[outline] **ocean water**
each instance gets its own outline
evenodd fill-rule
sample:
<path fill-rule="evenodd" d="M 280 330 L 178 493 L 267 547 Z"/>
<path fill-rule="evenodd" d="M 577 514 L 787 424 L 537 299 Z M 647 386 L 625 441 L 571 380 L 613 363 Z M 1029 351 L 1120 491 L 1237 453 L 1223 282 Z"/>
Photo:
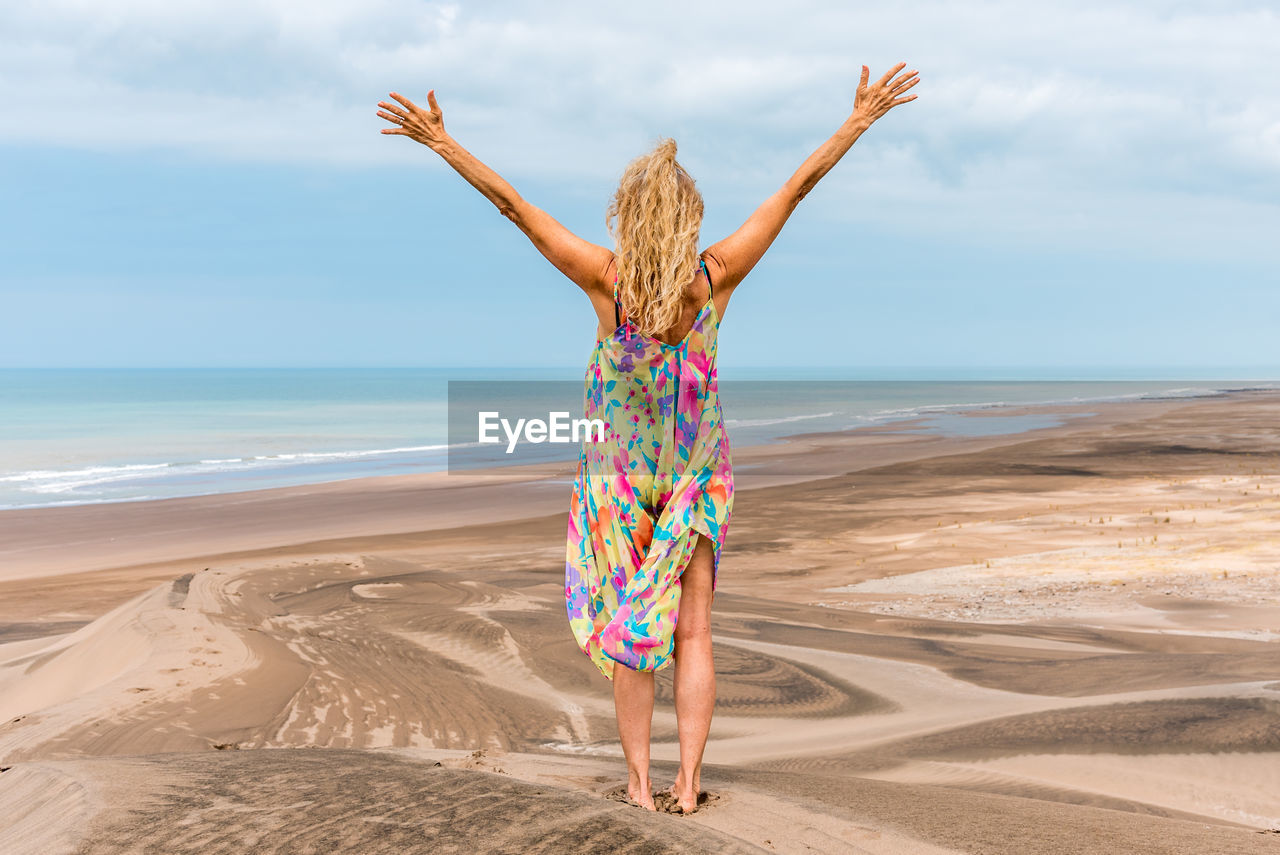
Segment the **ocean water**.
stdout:
<path fill-rule="evenodd" d="M 377 475 L 445 470 L 449 464 L 449 389 L 451 381 L 499 380 L 512 384 L 560 379 L 580 407 L 581 371 L 525 371 L 400 368 L 318 369 L 0 369 L 0 509 L 166 498 L 311 483 Z M 1280 388 L 1280 383 L 1263 380 L 977 380 L 844 379 L 832 371 L 740 372 L 731 380 L 722 370 L 721 391 L 728 429 L 733 445 L 767 443 L 789 434 L 834 430 L 918 418 L 912 429 L 956 433 L 1012 433 L 1062 423 L 1056 414 L 960 419 L 964 411 L 1022 403 L 1050 404 L 1145 398 L 1205 396 L 1242 388 Z M 575 447 L 564 447 L 562 456 L 577 456 Z"/>

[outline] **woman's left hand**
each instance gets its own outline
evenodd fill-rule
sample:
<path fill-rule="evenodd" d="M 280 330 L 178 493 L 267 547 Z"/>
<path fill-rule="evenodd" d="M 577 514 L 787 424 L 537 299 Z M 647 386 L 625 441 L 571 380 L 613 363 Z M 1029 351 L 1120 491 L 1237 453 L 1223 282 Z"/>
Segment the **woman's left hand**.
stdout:
<path fill-rule="evenodd" d="M 434 147 L 445 142 L 449 138 L 445 131 L 441 111 L 434 95 L 434 90 L 430 90 L 427 95 L 430 109 L 425 111 L 397 93 L 391 92 L 390 97 L 395 99 L 400 106 L 379 101 L 379 106 L 385 109 L 377 111 L 377 115 L 399 126 L 381 129 L 381 133 L 405 135 L 429 147 Z"/>

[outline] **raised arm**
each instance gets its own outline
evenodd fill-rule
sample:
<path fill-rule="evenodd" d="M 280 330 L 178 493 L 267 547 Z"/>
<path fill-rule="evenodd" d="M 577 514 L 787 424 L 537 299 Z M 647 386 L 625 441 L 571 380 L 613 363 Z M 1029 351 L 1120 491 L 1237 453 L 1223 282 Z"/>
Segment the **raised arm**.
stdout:
<path fill-rule="evenodd" d="M 708 248 L 704 254 L 719 270 L 713 272 L 717 302 L 722 294 L 725 301 L 769 248 L 798 204 L 842 157 L 869 126 L 894 106 L 916 99 L 916 95 L 901 96 L 920 79 L 914 70 L 895 77 L 906 63 L 899 63 L 874 84 L 868 87 L 869 69 L 864 64 L 860 83 L 856 92 L 854 110 L 832 137 L 811 154 L 782 187 L 766 200 L 734 233 Z"/>
<path fill-rule="evenodd" d="M 518 226 L 548 260 L 571 280 L 590 295 L 605 289 L 605 273 L 613 255 L 610 250 L 578 237 L 547 213 L 523 199 L 507 181 L 461 146 L 445 131 L 441 112 L 433 90 L 428 91 L 429 110 L 424 110 L 394 91 L 390 95 L 399 105 L 380 102 L 378 115 L 398 126 L 382 129 L 381 133 L 405 135 L 429 147 L 449 163 L 457 172 L 496 206 L 500 212 Z"/>

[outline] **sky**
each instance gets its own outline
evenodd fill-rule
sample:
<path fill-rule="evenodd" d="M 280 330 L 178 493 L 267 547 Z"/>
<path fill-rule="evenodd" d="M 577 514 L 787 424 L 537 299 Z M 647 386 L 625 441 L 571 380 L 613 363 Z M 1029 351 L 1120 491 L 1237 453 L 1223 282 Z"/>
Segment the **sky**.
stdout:
<path fill-rule="evenodd" d="M 394 90 L 422 103 L 434 87 L 450 135 L 577 234 L 610 248 L 604 209 L 626 163 L 669 135 L 706 199 L 702 248 L 734 231 L 850 114 L 862 63 L 877 78 L 900 60 L 919 71 L 916 98 L 878 120 L 802 202 L 770 251 L 736 291 L 721 328 L 720 366 L 922 367 L 1209 373 L 1280 377 L 1280 14 L 1271 2 L 843 2 L 457 3 L 314 0 L 45 0 L 0 7 L 0 366 L 585 366 L 596 328 L 585 296 L 433 151 L 404 137 L 381 134 L 376 104 Z"/>

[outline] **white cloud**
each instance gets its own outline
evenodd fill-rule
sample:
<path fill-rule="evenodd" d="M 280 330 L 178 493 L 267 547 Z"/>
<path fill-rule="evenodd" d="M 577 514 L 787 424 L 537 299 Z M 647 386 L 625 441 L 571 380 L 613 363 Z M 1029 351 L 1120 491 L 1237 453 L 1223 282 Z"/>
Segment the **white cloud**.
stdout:
<path fill-rule="evenodd" d="M 1260 249 L 1276 225 L 1280 183 L 1280 16 L 1262 4 L 1165 2 L 1091 3 L 938 2 L 866 6 L 835 2 L 648 3 L 460 4 L 380 0 L 365 2 L 50 0 L 4 8 L 0 21 L 0 141 L 102 149 L 173 147 L 215 160 L 351 165 L 422 164 L 429 153 L 405 140 L 380 134 L 375 104 L 393 89 L 420 101 L 436 87 L 449 129 L 468 147 L 509 175 L 608 182 L 658 135 L 676 136 L 683 156 L 705 188 L 747 199 L 777 185 L 845 119 L 863 62 L 878 76 L 900 58 L 922 72 L 916 101 L 886 116 L 815 194 L 835 215 L 959 235 L 981 221 L 998 234 L 1054 243 L 1063 235 L 1099 242 L 1187 245 L 1192 235 L 1232 236 Z"/>

